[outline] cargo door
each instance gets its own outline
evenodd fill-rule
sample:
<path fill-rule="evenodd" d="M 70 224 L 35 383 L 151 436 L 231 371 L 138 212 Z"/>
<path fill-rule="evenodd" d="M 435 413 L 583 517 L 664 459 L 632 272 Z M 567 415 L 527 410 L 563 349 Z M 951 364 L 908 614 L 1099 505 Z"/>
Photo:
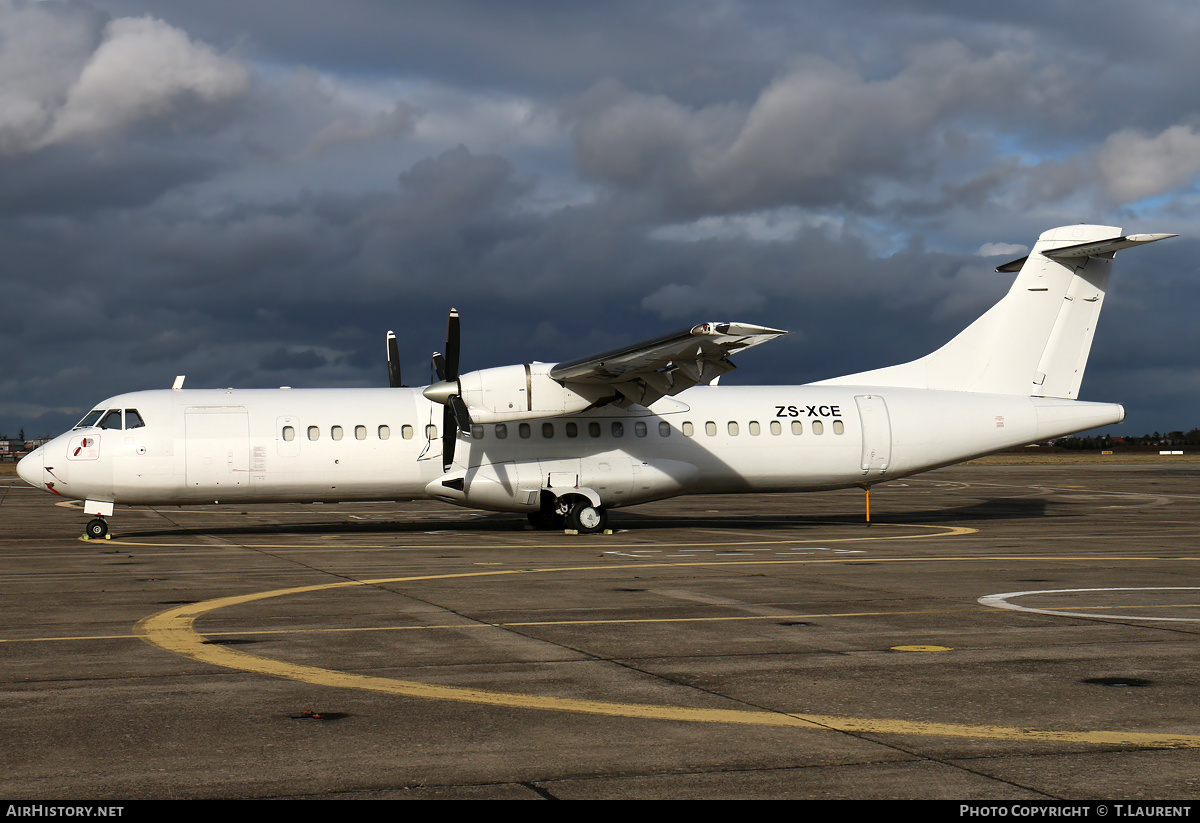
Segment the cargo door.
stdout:
<path fill-rule="evenodd" d="M 242 407 L 192 407 L 185 410 L 186 480 L 188 488 L 209 490 L 214 500 L 244 496 L 249 490 L 250 448 L 247 411 Z"/>

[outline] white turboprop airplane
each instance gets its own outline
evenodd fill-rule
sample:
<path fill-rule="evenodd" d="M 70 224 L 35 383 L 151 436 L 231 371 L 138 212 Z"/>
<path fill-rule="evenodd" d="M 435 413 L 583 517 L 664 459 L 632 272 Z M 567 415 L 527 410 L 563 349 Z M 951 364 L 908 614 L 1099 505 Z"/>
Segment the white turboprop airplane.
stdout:
<path fill-rule="evenodd" d="M 446 356 L 433 355 L 440 381 L 423 389 L 400 387 L 394 334 L 388 336 L 390 389 L 181 390 L 182 377 L 173 389 L 130 393 L 106 399 L 71 429 L 23 458 L 17 470 L 24 481 L 64 497 L 83 500 L 89 538 L 105 538 L 115 505 L 406 500 L 431 498 L 470 508 L 527 513 L 533 526 L 589 533 L 605 529 L 608 509 L 686 494 L 814 491 L 872 485 L 992 452 L 1123 420 L 1122 405 L 1076 400 L 1115 251 L 1176 235 L 1123 233 L 1120 228 L 1080 224 L 1044 232 L 1029 255 L 996 270 L 1019 273 L 1007 295 L 945 346 L 913 362 L 799 386 L 718 387 L 715 379 L 733 368 L 729 354 L 779 337 L 783 331 L 737 323 L 708 323 L 628 348 L 565 363 L 531 363 L 458 374 L 458 317 L 451 310 Z"/>

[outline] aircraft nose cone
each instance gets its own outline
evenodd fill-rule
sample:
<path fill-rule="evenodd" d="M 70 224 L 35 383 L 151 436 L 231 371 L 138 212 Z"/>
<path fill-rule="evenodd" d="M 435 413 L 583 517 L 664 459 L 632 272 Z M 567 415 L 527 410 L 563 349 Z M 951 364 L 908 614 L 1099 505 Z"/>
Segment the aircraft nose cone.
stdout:
<path fill-rule="evenodd" d="M 17 472 L 21 479 L 33 486 L 41 488 L 43 484 L 44 453 L 43 447 L 39 447 L 17 462 Z"/>

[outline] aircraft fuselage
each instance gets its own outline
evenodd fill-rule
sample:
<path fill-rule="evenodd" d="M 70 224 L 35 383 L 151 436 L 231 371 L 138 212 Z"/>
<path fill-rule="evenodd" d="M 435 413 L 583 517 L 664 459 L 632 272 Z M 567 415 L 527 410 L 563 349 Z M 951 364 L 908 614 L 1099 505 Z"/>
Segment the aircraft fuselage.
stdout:
<path fill-rule="evenodd" d="M 472 437 L 462 436 L 450 472 L 442 471 L 441 407 L 423 398 L 420 389 L 161 390 L 122 394 L 104 401 L 96 409 L 125 411 L 125 420 L 145 425 L 75 428 L 32 452 L 18 467 L 25 480 L 65 497 L 109 504 L 158 505 L 238 502 L 408 500 L 432 497 L 465 506 L 502 511 L 534 511 L 544 489 L 584 488 L 595 504 L 614 508 L 682 494 L 813 491 L 874 484 L 1005 448 L 1122 420 L 1120 405 L 1031 397 L 900 388 L 813 386 L 697 387 L 645 407 L 604 407 L 579 414 L 473 427 Z"/>

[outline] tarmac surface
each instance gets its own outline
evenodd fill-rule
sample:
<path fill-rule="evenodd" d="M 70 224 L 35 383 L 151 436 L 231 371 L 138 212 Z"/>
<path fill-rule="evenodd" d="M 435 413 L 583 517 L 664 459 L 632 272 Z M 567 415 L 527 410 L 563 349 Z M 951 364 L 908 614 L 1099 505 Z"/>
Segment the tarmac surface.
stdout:
<path fill-rule="evenodd" d="M 875 487 L 868 529 L 860 491 L 799 495 L 683 498 L 611 513 L 612 535 L 578 536 L 526 530 L 523 517 L 456 510 L 436 503 L 117 508 L 109 541 L 80 540 L 86 516 L 75 506 L 0 475 L 0 797 L 9 800 L 180 798 L 937 798 L 993 800 L 1200 799 L 1200 462 L 961 466 Z"/>

